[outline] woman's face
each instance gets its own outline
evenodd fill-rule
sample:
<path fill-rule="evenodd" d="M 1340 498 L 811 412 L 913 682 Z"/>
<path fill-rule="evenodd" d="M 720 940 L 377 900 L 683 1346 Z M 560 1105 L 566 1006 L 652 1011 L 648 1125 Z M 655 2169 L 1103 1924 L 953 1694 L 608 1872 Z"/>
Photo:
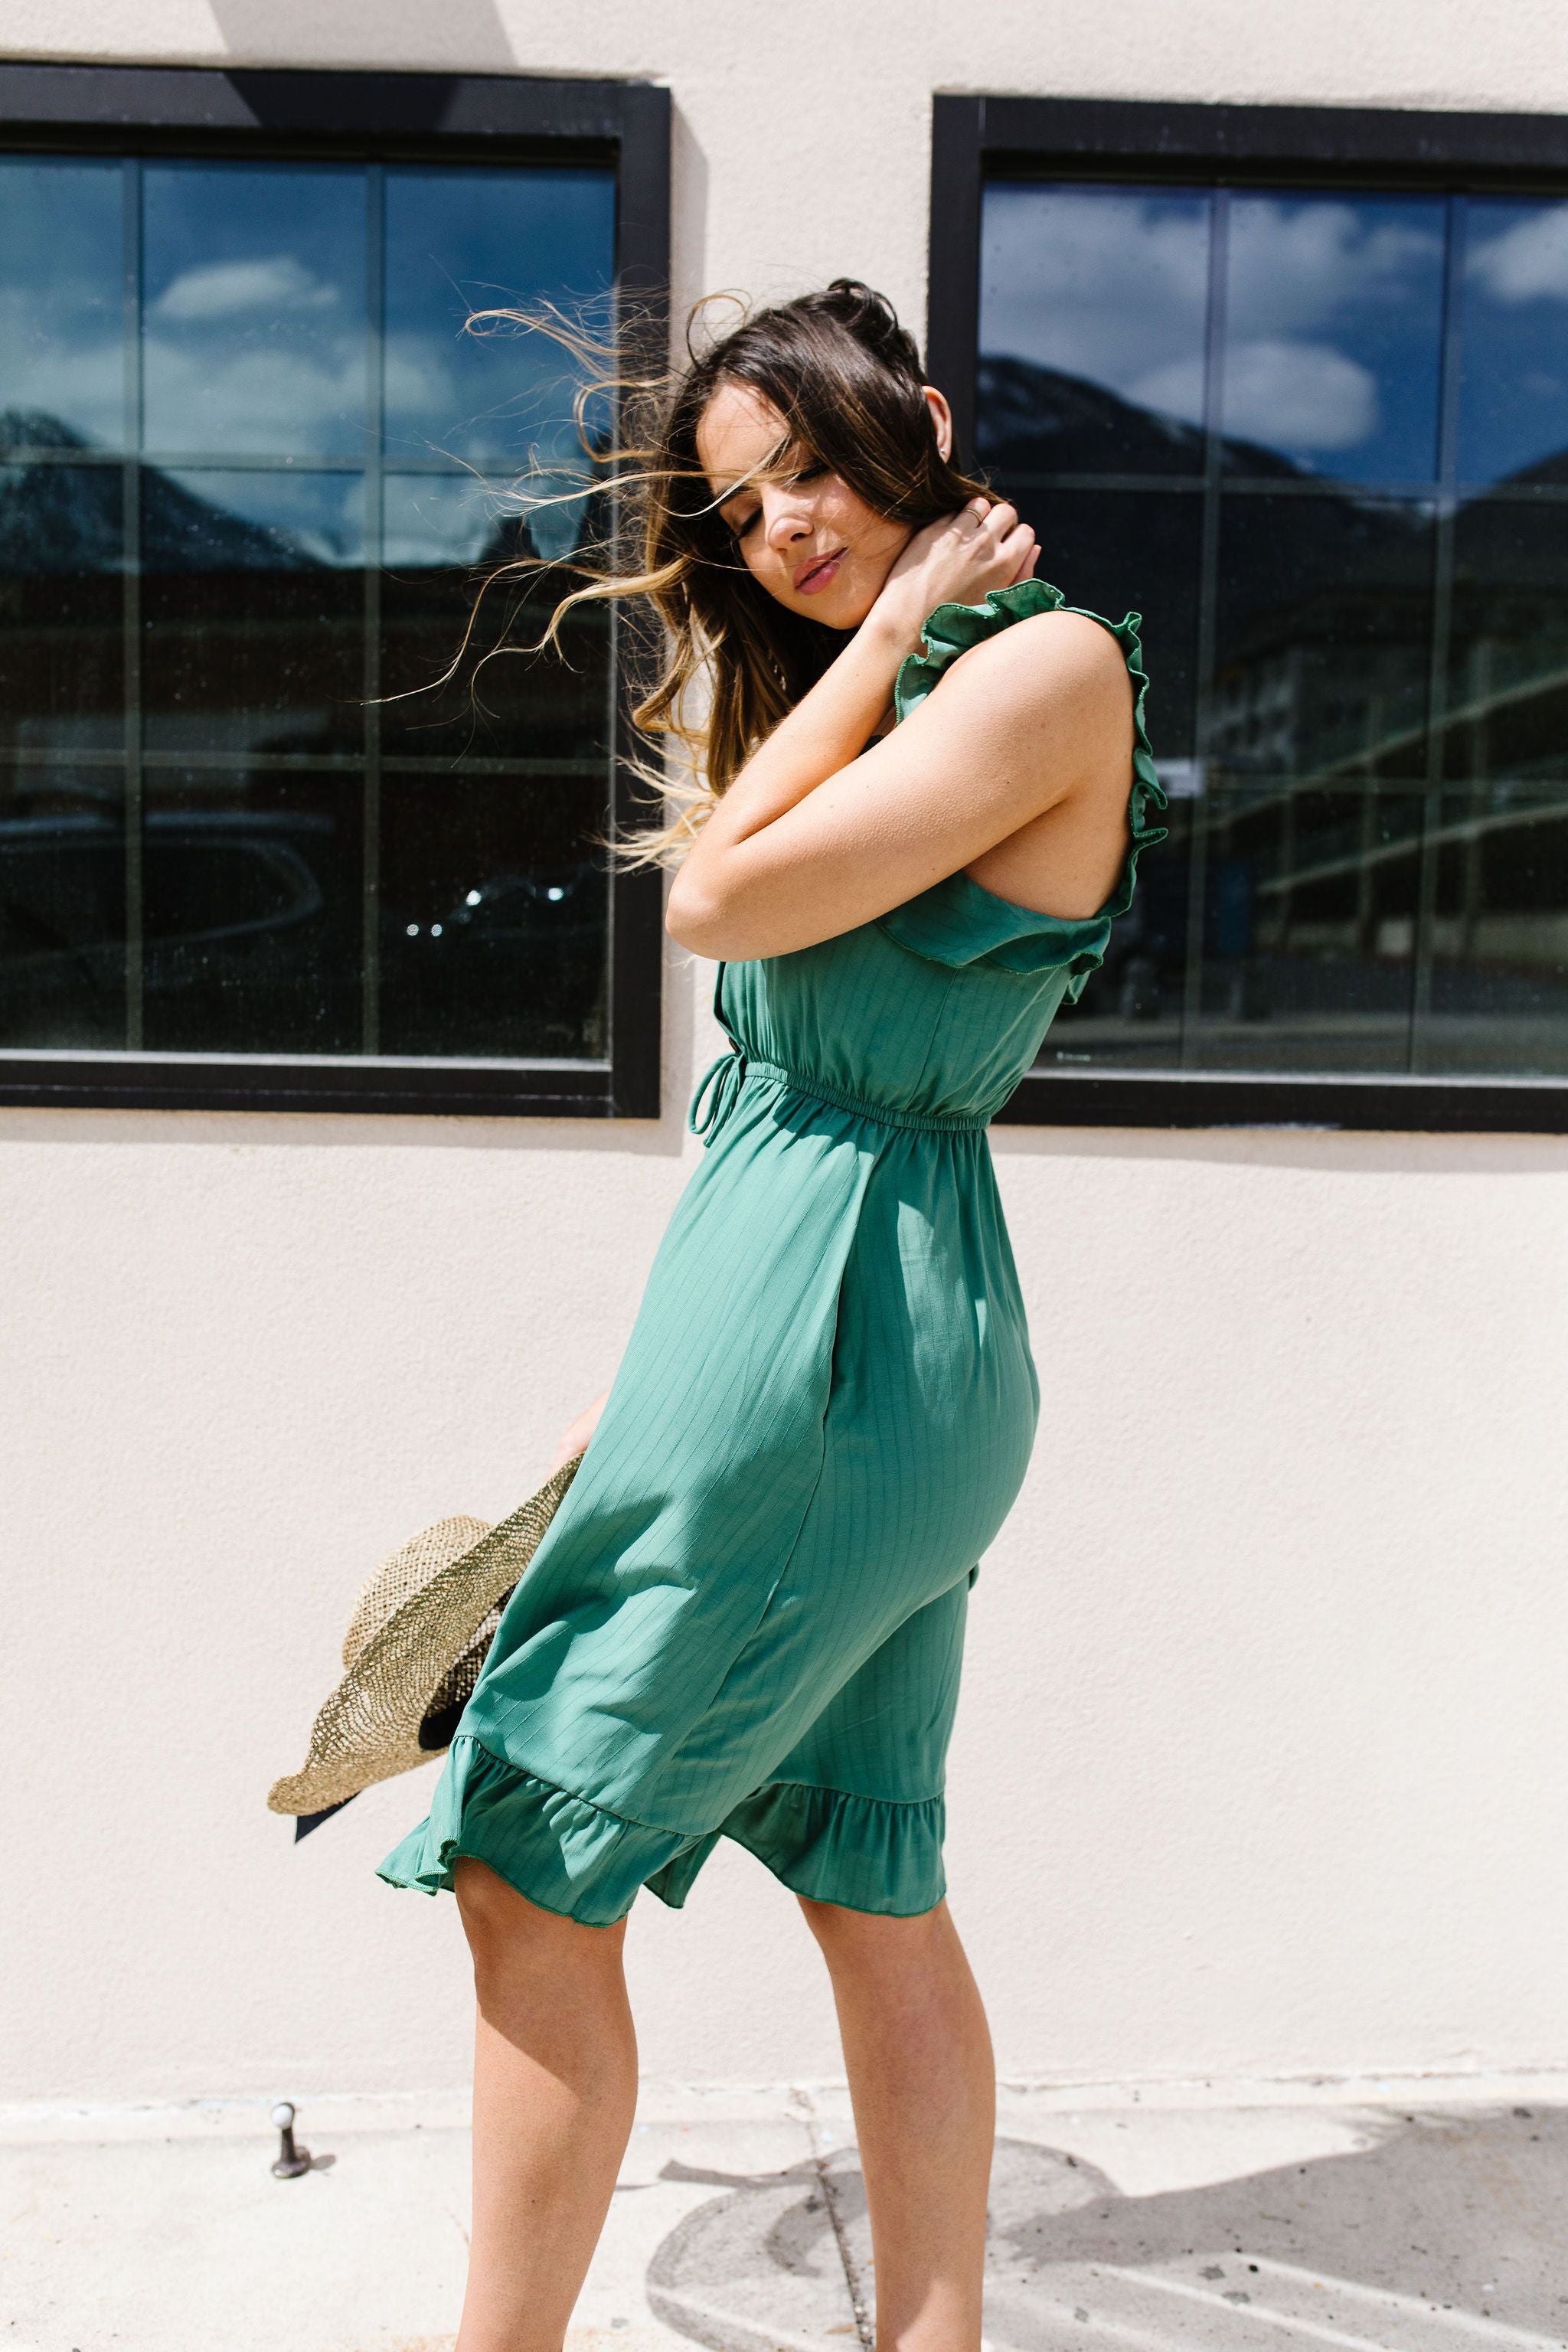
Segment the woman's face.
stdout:
<path fill-rule="evenodd" d="M 787 436 L 786 422 L 766 396 L 745 384 L 720 384 L 703 413 L 696 434 L 699 454 L 722 522 L 747 568 L 769 594 L 787 608 L 840 631 L 853 630 L 866 618 L 910 534 L 910 527 L 876 513 L 841 478 L 816 466 L 810 458 L 774 460 L 776 471 L 760 471 Z M 939 394 L 928 393 L 940 438 L 951 432 L 947 412 Z"/>

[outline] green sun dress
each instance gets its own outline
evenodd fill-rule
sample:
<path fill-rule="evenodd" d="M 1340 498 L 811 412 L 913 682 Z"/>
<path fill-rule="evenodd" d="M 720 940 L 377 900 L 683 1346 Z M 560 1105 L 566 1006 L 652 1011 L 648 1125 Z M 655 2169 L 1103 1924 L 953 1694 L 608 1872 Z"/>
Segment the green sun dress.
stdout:
<path fill-rule="evenodd" d="M 477 1857 L 540 1906 L 589 1924 L 616 1922 L 644 1885 L 679 1906 L 721 1835 L 744 1844 L 797 1894 L 863 1912 L 918 1916 L 943 1896 L 944 1762 L 958 1687 L 968 1590 L 1025 1477 L 1039 1407 L 1025 1314 L 984 1130 L 1036 1056 L 1057 1007 L 1076 998 L 1131 898 L 1139 850 L 1164 836 L 1149 814 L 1164 807 L 1143 724 L 1144 681 L 1134 615 L 1113 625 L 1137 690 L 1129 847 L 1116 888 L 1097 917 L 1064 921 L 1016 907 L 957 873 L 884 917 L 800 951 L 720 967 L 714 1007 L 731 1044 L 698 1088 L 691 1122 L 708 1146 L 663 1238 L 625 1356 L 583 1465 L 506 1611 L 423 1822 L 380 1866 L 392 1884 L 449 1888 L 456 1858 Z M 1022 618 L 1067 607 L 1057 590 L 1033 581 L 933 613 L 897 682 L 895 719 L 907 717 L 963 650 Z"/>

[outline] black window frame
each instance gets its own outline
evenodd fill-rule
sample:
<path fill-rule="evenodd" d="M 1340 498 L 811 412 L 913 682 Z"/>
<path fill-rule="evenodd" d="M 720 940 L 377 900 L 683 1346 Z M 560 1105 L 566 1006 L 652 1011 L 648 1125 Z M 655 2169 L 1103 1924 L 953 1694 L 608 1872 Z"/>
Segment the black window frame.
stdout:
<path fill-rule="evenodd" d="M 938 94 L 933 101 L 927 367 L 952 401 L 961 455 L 973 457 L 983 191 L 987 175 L 1171 184 L 1282 184 L 1568 195 L 1568 116 L 1183 103 Z M 1568 1133 L 1568 1082 L 1554 1078 L 1221 1073 L 1198 1069 L 1173 1071 L 1030 1071 L 999 1118 L 1017 1124 L 1158 1128 L 1269 1127 L 1462 1132 Z"/>
<path fill-rule="evenodd" d="M 654 82 L 366 71 L 242 69 L 0 63 L 0 148 L 9 151 L 286 160 L 611 163 L 616 173 L 616 284 L 635 306 L 633 331 L 656 368 L 665 363 L 669 265 L 670 93 Z M 284 1110 L 657 1118 L 661 1106 L 662 876 L 647 868 L 610 876 L 608 1049 L 605 1062 L 371 1059 L 130 1053 L 108 1055 L 0 1050 L 0 1104 L 19 1107 Z M 638 658 L 630 631 L 613 622 L 616 702 L 611 830 L 624 834 L 647 820 L 647 800 L 633 773 Z"/>

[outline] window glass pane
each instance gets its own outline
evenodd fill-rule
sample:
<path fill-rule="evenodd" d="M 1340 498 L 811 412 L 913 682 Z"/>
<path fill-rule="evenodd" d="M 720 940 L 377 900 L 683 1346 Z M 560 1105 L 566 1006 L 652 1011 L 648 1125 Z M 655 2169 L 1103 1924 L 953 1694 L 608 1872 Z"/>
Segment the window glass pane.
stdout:
<path fill-rule="evenodd" d="M 1279 197 L 1237 194 L 1230 202 L 1223 376 L 1223 426 L 1228 443 L 1247 443 L 1306 470 L 1364 481 L 1432 478 L 1436 471 L 1446 210 L 1442 199 Z M 1229 465 L 1246 469 L 1247 452 L 1228 449 Z"/>
<path fill-rule="evenodd" d="M 1568 1075 L 1568 513 L 1557 504 L 1479 499 L 1461 508 L 1455 523 L 1453 612 L 1440 832 L 1437 847 L 1431 1001 L 1417 1030 L 1418 1066 L 1440 1073 Z"/>
<path fill-rule="evenodd" d="M 1169 841 L 1142 856 L 1132 908 L 1113 926 L 1104 965 L 1089 977 L 1078 1005 L 1063 1005 L 1047 1034 L 1038 1066 L 1051 1068 L 1086 1065 L 1126 1068 L 1159 1069 L 1178 1066 L 1182 1058 L 1183 1018 L 1187 947 L 1192 799 L 1178 793 L 1162 821 L 1169 830 Z"/>
<path fill-rule="evenodd" d="M 1454 529 L 1454 579 L 1445 771 L 1454 779 L 1559 777 L 1568 774 L 1568 509 L 1556 504 L 1477 499 L 1459 509 Z M 1567 867 L 1562 879 L 1564 902 L 1568 904 Z"/>
<path fill-rule="evenodd" d="M 1270 1072 L 1404 1070 L 1408 1067 L 1423 795 L 1417 786 L 1387 786 L 1349 779 L 1331 789 L 1284 776 L 1211 783 L 1205 800 L 1205 947 L 1201 1007 L 1188 1058 L 1203 1066 Z"/>
<path fill-rule="evenodd" d="M 1568 203 L 1477 197 L 1468 201 L 1461 305 L 1461 363 L 1458 467 L 1461 478 L 1480 483 L 1519 475 L 1558 482 L 1568 480 Z"/>
<path fill-rule="evenodd" d="M 67 1050 L 118 1050 L 125 1045 L 125 856 L 123 778 L 117 770 L 18 767 L 0 765 L 0 1044 L 9 1047 Z"/>
<path fill-rule="evenodd" d="M 473 333 L 464 331 L 470 312 L 502 308 L 528 310 L 548 300 L 601 333 L 610 321 L 605 299 L 614 268 L 614 178 L 604 169 L 506 171 L 398 168 L 386 173 L 386 446 L 392 460 L 440 451 L 469 462 L 522 467 L 532 446 L 547 467 L 552 458 L 575 470 L 582 457 L 572 414 L 573 373 L 564 353 L 548 338 L 496 324 Z M 545 526 L 571 541 L 572 518 Z"/>
<path fill-rule="evenodd" d="M 1229 496 L 1222 505 L 1215 673 L 1203 807 L 1204 957 L 1197 1027 L 1186 1040 L 1189 1065 L 1272 1071 L 1401 1071 L 1408 1067 L 1426 761 L 1434 561 L 1433 515 L 1427 507 L 1344 497 Z"/>
<path fill-rule="evenodd" d="M 123 317 L 125 296 L 121 165 L 116 162 L 10 157 L 0 159 L 0 442 L 8 446 L 121 446 L 125 411 Z"/>
<path fill-rule="evenodd" d="M 984 207 L 977 446 L 982 462 L 1009 479 L 1061 470 L 1199 474 L 1203 467 L 1204 385 L 1210 199 L 1205 194 L 1000 183 L 986 187 Z"/>
<path fill-rule="evenodd" d="M 1144 859 L 1138 902 L 1081 1001 L 1053 1026 L 1047 1061 L 1281 1071 L 1568 1073 L 1568 200 L 1245 188 L 1218 192 L 1005 183 L 985 191 L 977 394 L 980 453 L 1040 535 L 1043 571 L 1078 604 L 1143 611 L 1152 740 L 1173 801 L 1173 842 Z M 1455 355 L 1453 476 L 1439 479 L 1445 349 Z M 1178 491 L 1170 475 L 1202 469 L 1207 416 L 1221 430 L 1218 480 Z M 1141 474 L 1143 484 L 1066 485 L 1063 476 Z"/>
<path fill-rule="evenodd" d="M 1426 725 L 1432 624 L 1433 536 L 1431 511 L 1426 506 L 1327 496 L 1243 496 L 1224 499 L 1220 529 L 1215 672 L 1208 751 L 1215 770 L 1231 775 L 1423 777 L 1426 765 Z"/>
<path fill-rule="evenodd" d="M 146 746 L 199 757 L 204 750 L 233 749 L 271 753 L 358 750 L 364 740 L 363 479 L 356 474 L 199 471 L 166 474 L 148 467 L 142 475 L 143 686 Z"/>
<path fill-rule="evenodd" d="M 1540 783 L 1477 780 L 1468 789 L 1443 793 L 1438 849 L 1431 1007 L 1419 1024 L 1419 1067 L 1433 1073 L 1568 1076 L 1568 782 Z"/>
<path fill-rule="evenodd" d="M 121 748 L 124 740 L 122 589 L 123 478 L 120 467 L 46 465 L 0 467 L 0 742 L 10 748 L 58 751 Z"/>
<path fill-rule="evenodd" d="M 1191 761 L 1194 741 L 1196 641 L 1204 501 L 1193 493 L 1151 489 L 1136 491 L 1023 490 L 1018 493 L 1019 512 L 1035 528 L 1042 548 L 1039 573 L 1062 588 L 1068 601 L 1117 621 L 1131 609 L 1146 615 L 1141 634 L 1151 686 L 1146 713 L 1158 761 Z"/>
<path fill-rule="evenodd" d="M 367 390 L 365 175 L 355 166 L 179 163 L 149 165 L 144 170 L 144 441 L 153 450 L 364 457 Z"/>
<path fill-rule="evenodd" d="M 532 541 L 513 501 L 501 488 L 468 477 L 389 477 L 385 486 L 386 575 L 382 584 L 384 693 L 381 738 L 388 754 L 585 760 L 603 776 L 610 727 L 609 626 L 603 605 L 577 612 L 563 625 L 563 659 L 550 652 L 534 659 L 520 649 L 541 639 L 555 602 L 574 582 L 571 575 L 550 572 L 496 583 L 485 592 L 466 651 L 464 638 L 479 590 L 498 565 L 530 552 Z"/>
<path fill-rule="evenodd" d="M 390 776 L 383 788 L 381 1002 L 384 1051 L 413 1055 L 603 1057 L 606 1045 L 605 998 L 608 890 L 603 856 L 590 840 L 605 824 L 603 782 L 580 774 L 477 776 L 461 772 Z"/>
<path fill-rule="evenodd" d="M 145 1043 L 153 1050 L 237 1053 L 346 1053 L 360 1045 L 361 782 L 352 774 L 153 772 L 147 778 L 143 845 Z"/>
<path fill-rule="evenodd" d="M 0 747 L 16 770 L 0 782 L 0 1028 L 14 1043 L 123 1050 L 135 995 L 138 1046 L 171 1053 L 344 1055 L 603 1058 L 610 890 L 604 858 L 613 718 L 610 617 L 600 609 L 570 619 L 561 655 L 528 653 L 574 577 L 553 567 L 576 546 L 584 511 L 571 360 L 544 338 L 462 333 L 473 308 L 552 303 L 594 331 L 611 323 L 616 181 L 608 169 L 0 158 Z M 499 565 L 522 556 L 536 571 L 489 589 L 465 649 L 475 596 Z M 142 919 L 127 943 L 127 848 L 139 850 Z M 142 356 L 128 372 L 122 335 L 140 267 Z M 366 440 L 381 401 L 393 469 Z M 140 188 L 140 240 L 125 236 L 125 201 Z M 134 786 L 142 800 L 140 843 L 124 837 Z M 122 445 L 141 386 L 141 447 Z"/>

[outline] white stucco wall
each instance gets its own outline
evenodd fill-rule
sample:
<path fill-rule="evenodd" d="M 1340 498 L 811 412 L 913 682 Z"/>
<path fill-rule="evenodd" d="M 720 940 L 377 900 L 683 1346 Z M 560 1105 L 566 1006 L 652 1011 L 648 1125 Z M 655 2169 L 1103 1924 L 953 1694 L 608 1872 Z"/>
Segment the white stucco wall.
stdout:
<path fill-rule="evenodd" d="M 1561 1954 L 1568 1937 L 1568 1763 L 1560 1727 L 1568 1643 L 1568 1140 L 1009 1131 L 995 1145 L 1047 1402 L 1030 1485 L 978 1583 L 951 1795 L 950 1872 L 1009 2073 L 1061 2079 L 1568 2064 Z M 380 1554 L 428 1518 L 458 1508 L 500 1516 L 537 1479 L 562 1419 L 609 1377 L 663 1223 L 693 1160 L 680 1120 L 695 1060 L 710 1050 L 703 971 L 671 956 L 666 1117 L 659 1125 L 16 1112 L 0 1118 L 0 1259 L 8 1398 L 3 1433 L 7 1876 L 0 2092 L 114 2099 L 247 2090 L 432 2086 L 466 2068 L 468 1998 L 455 1910 L 381 1887 L 370 1865 L 423 1806 L 421 1780 L 374 1790 L 296 1853 L 263 1791 L 298 1760 L 354 1587 Z M 1548 0 L 1292 7 L 1260 0 L 861 1 L 859 7 L 659 0 L 547 10 L 499 0 L 10 0 L 0 38 L 14 56 L 637 74 L 668 80 L 677 104 L 676 259 L 680 294 L 730 285 L 773 296 L 849 269 L 886 288 L 917 325 L 922 312 L 931 89 L 1537 109 L 1568 106 L 1568 18 Z M 684 1916 L 639 1904 L 630 1947 L 647 2068 L 664 2075 L 774 2081 L 837 2071 L 830 2011 L 794 1907 L 748 1857 L 721 1851 Z"/>

